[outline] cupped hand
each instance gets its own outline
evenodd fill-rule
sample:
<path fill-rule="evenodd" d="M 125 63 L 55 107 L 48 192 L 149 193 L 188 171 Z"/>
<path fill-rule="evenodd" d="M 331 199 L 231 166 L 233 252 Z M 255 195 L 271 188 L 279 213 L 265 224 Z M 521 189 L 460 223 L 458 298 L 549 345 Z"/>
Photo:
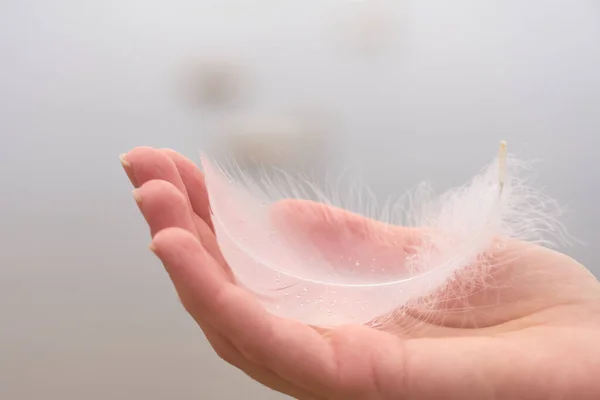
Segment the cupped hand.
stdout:
<path fill-rule="evenodd" d="M 600 284 L 584 267 L 565 255 L 534 245 L 510 241 L 493 257 L 507 260 L 489 274 L 484 284 L 432 308 L 407 310 L 390 326 L 379 329 L 363 326 L 347 326 L 334 329 L 322 329 L 271 315 L 248 293 L 238 286 L 218 246 L 212 226 L 204 177 L 194 163 L 172 150 L 139 147 L 121 157 L 126 172 L 135 189 L 134 196 L 151 232 L 151 248 L 163 263 L 185 308 L 198 324 L 219 356 L 262 384 L 299 399 L 600 399 Z M 297 220 L 297 228 L 319 233 L 320 237 L 335 236 L 318 218 Z M 276 212 L 292 216 L 306 207 L 324 207 L 311 202 L 287 201 L 277 205 Z M 385 232 L 401 239 L 408 231 L 399 227 Z M 339 215 L 350 219 L 359 217 L 337 209 Z"/>

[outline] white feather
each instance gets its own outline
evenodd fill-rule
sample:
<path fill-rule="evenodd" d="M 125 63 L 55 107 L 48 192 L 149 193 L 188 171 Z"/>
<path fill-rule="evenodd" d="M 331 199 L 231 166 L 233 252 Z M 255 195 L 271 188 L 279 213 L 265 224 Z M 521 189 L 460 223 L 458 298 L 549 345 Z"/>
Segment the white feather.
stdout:
<path fill-rule="evenodd" d="M 218 243 L 239 284 L 254 293 L 270 312 L 310 324 L 329 327 L 352 323 L 365 324 L 413 302 L 436 294 L 466 267 L 476 264 L 482 255 L 489 251 L 498 237 L 540 242 L 546 232 L 561 233 L 555 218 L 560 211 L 556 203 L 525 185 L 526 165 L 509 156 L 501 149 L 500 156 L 467 184 L 434 198 L 428 185 L 423 184 L 399 200 L 378 209 L 367 190 L 353 187 L 348 194 L 328 184 L 325 190 L 312 181 L 274 169 L 263 171 L 256 179 L 232 163 L 225 167 L 203 155 L 202 159 Z M 343 212 L 357 201 L 358 213 Z M 308 199 L 319 203 L 293 201 L 288 199 Z"/>

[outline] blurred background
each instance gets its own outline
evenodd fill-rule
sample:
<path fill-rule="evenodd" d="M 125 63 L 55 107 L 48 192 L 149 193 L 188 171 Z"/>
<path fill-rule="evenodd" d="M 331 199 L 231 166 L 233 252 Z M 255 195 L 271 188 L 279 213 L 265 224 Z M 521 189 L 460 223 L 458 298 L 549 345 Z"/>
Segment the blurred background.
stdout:
<path fill-rule="evenodd" d="M 508 140 L 510 152 L 523 159 L 539 159 L 536 182 L 570 210 L 562 222 L 584 244 L 562 249 L 599 274 L 600 172 L 598 157 L 600 122 L 600 2 L 596 0 L 532 0 L 528 1 L 304 0 L 1 0 L 0 9 L 0 398 L 8 400 L 61 399 L 282 399 L 217 359 L 190 318 L 184 313 L 161 266 L 147 249 L 149 235 L 133 200 L 117 155 L 140 145 L 174 148 L 197 161 L 199 149 L 223 149 L 264 162 L 309 165 L 319 171 L 352 168 L 382 197 L 401 192 L 426 179 L 442 190 L 464 182 L 495 156 L 499 140 Z"/>

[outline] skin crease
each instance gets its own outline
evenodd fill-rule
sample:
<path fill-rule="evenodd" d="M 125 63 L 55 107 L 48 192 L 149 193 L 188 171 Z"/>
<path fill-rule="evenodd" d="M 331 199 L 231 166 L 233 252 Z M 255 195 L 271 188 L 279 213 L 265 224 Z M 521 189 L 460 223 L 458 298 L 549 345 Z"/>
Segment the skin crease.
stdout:
<path fill-rule="evenodd" d="M 203 175 L 191 161 L 171 150 L 139 147 L 120 157 L 126 173 L 135 188 L 134 196 L 152 234 L 151 248 L 164 265 L 186 310 L 196 321 L 219 356 L 265 386 L 299 399 L 478 399 L 599 399 L 600 393 L 600 283 L 582 266 L 568 256 L 534 245 L 507 240 L 491 257 L 502 261 L 488 283 L 468 289 L 463 298 L 450 300 L 431 309 L 408 309 L 401 317 L 391 318 L 384 330 L 360 326 L 349 326 L 327 330 L 272 316 L 245 290 L 235 285 L 233 276 L 219 250 L 213 230 Z M 287 218 L 294 228 L 308 235 L 316 235 L 332 251 L 340 244 L 331 225 L 318 218 L 303 218 L 307 215 L 318 216 L 321 205 L 305 201 L 285 201 L 274 206 L 274 216 Z M 419 231 L 398 227 L 381 233 L 392 236 L 388 242 L 397 243 L 414 240 Z M 360 217 L 341 210 L 328 209 L 346 224 L 361 223 Z M 343 239 L 360 242 L 361 230 L 351 231 Z"/>

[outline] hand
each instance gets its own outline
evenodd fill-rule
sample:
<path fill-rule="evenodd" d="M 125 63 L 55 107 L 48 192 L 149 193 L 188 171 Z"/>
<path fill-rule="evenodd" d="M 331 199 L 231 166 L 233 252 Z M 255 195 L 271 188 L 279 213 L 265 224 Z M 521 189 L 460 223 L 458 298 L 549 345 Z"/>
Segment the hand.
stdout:
<path fill-rule="evenodd" d="M 265 386 L 300 399 L 598 399 L 600 392 L 600 284 L 584 267 L 565 255 L 534 245 L 509 241 L 497 257 L 518 253 L 523 256 L 502 264 L 478 290 L 428 310 L 410 310 L 389 329 L 380 330 L 362 326 L 350 326 L 326 330 L 270 315 L 249 293 L 235 285 L 232 273 L 219 250 L 213 230 L 203 175 L 191 161 L 171 150 L 137 148 L 122 157 L 124 168 L 136 189 L 134 195 L 153 236 L 151 248 L 162 261 L 185 308 L 198 324 L 219 356 Z M 298 221 L 298 230 L 319 231 L 320 238 L 329 233 L 316 219 Z M 287 201 L 278 205 L 283 213 L 303 207 L 320 207 L 315 203 Z M 389 235 L 406 235 L 406 229 L 398 228 Z M 348 213 L 348 218 L 359 218 Z"/>

